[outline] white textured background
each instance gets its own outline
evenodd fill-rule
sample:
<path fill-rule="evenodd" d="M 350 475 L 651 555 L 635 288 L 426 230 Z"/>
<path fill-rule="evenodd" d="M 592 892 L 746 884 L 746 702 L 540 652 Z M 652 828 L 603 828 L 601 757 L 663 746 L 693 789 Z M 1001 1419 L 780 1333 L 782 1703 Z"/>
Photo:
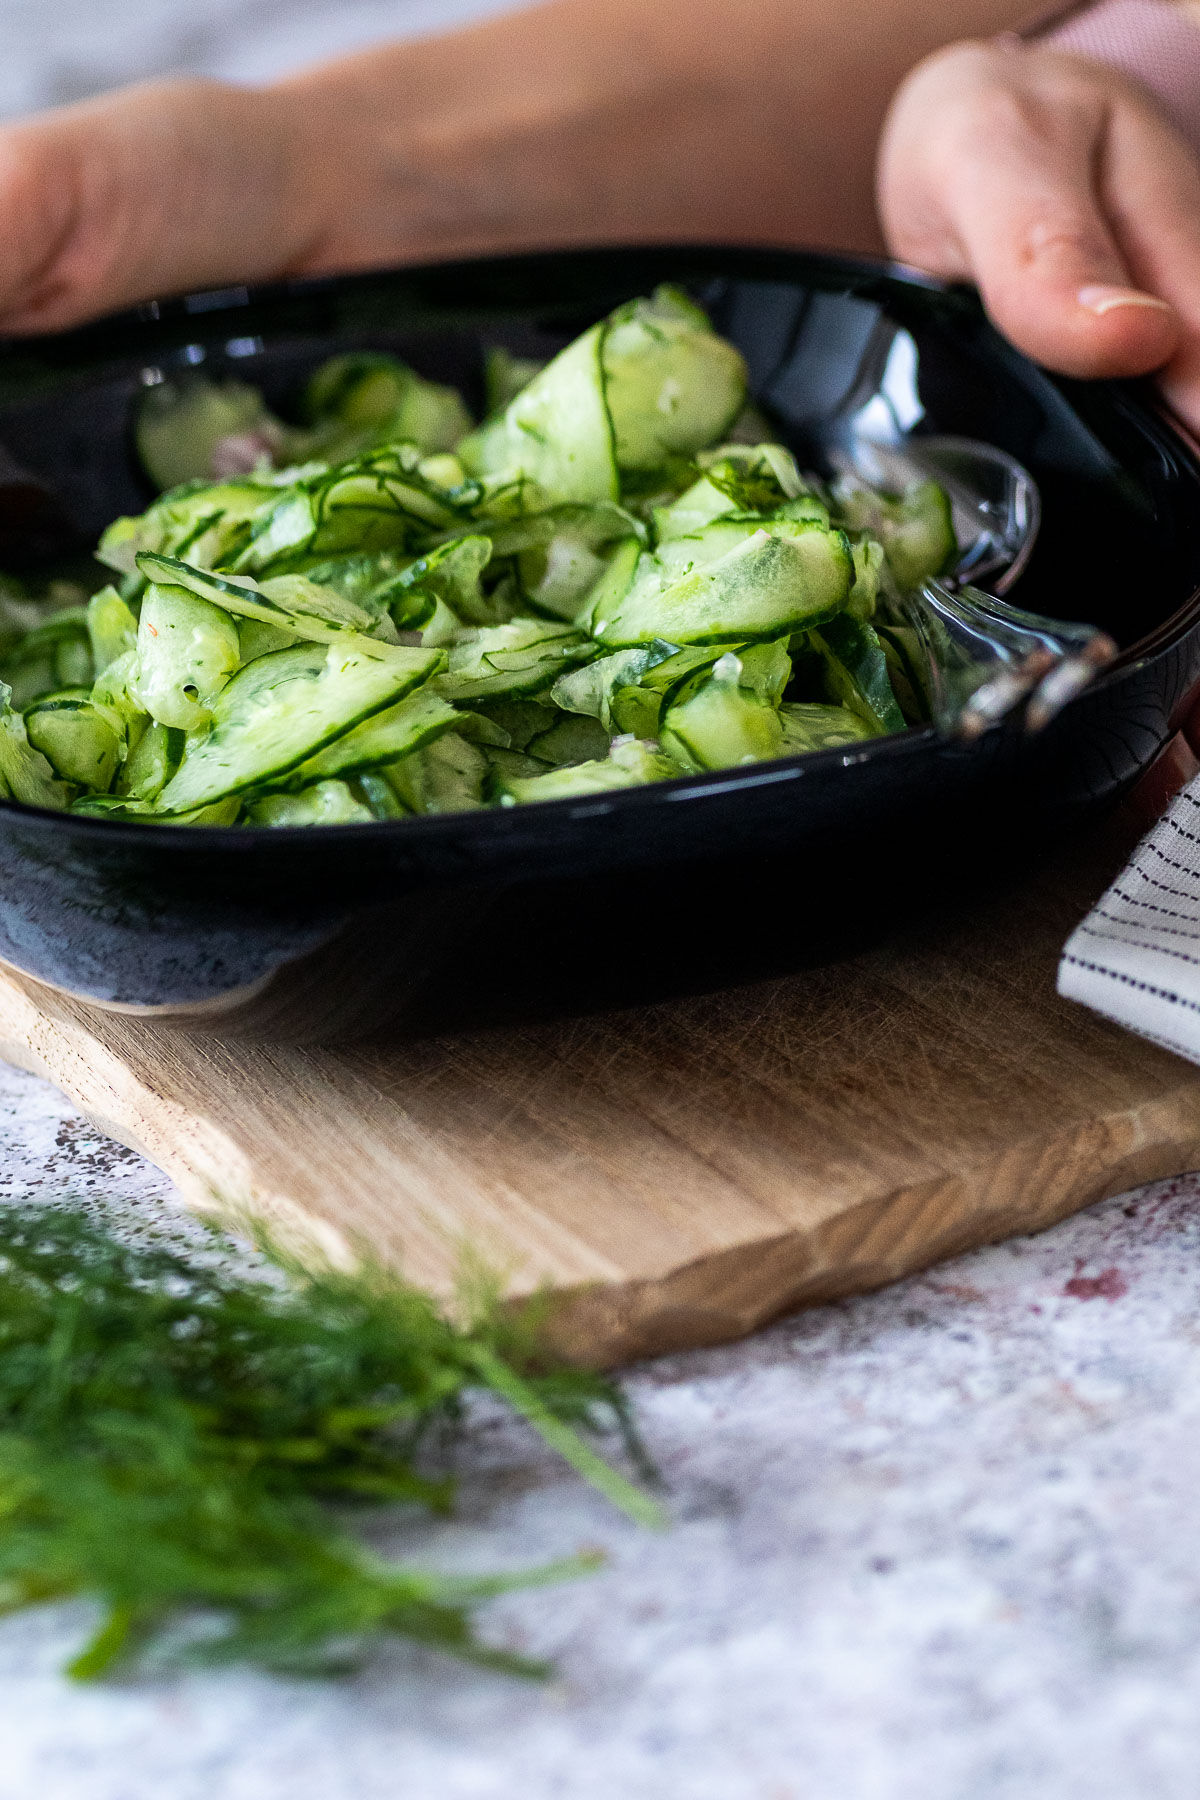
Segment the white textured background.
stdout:
<path fill-rule="evenodd" d="M 183 72 L 250 81 L 266 80 L 286 71 L 391 36 L 434 32 L 506 8 L 506 0 L 0 0 L 0 117 L 75 100 L 131 80 Z"/>
<path fill-rule="evenodd" d="M 396 1545 L 444 1564 L 517 1565 L 597 1543 L 612 1553 L 608 1571 L 582 1584 L 496 1604 L 487 1622 L 496 1638 L 556 1658 L 560 1679 L 537 1690 L 398 1649 L 346 1684 L 284 1683 L 238 1673 L 74 1691 L 55 1672 L 86 1621 L 86 1608 L 55 1609 L 0 1624 L 0 1800 L 1143 1800 L 1195 1800 L 1200 1791 L 1200 1216 L 1195 1179 L 1106 1204 L 1044 1236 L 963 1259 L 875 1297 L 809 1312 L 731 1350 L 667 1360 L 630 1379 L 643 1428 L 669 1482 L 674 1529 L 653 1537 L 622 1525 L 515 1427 L 485 1416 L 465 1455 L 462 1516 Z M 399 29 L 427 30 L 488 7 L 460 0 L 0 0 L 0 113 L 74 98 L 124 79 L 181 68 L 253 80 Z M 166 1181 L 94 1134 L 36 1080 L 0 1069 L 0 1199 L 104 1190 L 151 1209 L 170 1203 Z"/>

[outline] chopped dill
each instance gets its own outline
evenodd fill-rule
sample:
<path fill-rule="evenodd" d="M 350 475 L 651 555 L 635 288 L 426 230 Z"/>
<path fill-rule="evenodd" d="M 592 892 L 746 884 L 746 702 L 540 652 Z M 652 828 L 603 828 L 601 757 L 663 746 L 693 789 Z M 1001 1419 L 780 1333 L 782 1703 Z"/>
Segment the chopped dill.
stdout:
<path fill-rule="evenodd" d="M 400 1636 L 518 1673 L 540 1674 L 541 1666 L 481 1642 L 472 1623 L 473 1605 L 506 1589 L 581 1572 L 588 1558 L 514 1575 L 455 1578 L 392 1562 L 373 1553 L 347 1526 L 347 1504 L 407 1503 L 444 1513 L 453 1501 L 453 1479 L 430 1466 L 444 1426 L 456 1423 L 469 1390 L 489 1389 L 515 1408 L 577 1469 L 634 1517 L 653 1524 L 658 1508 L 589 1447 L 580 1433 L 614 1424 L 637 1452 L 620 1393 L 598 1375 L 569 1369 L 538 1370 L 531 1335 L 490 1306 L 471 1326 L 456 1326 L 422 1293 L 383 1271 L 300 1270 L 281 1257 L 247 1273 L 236 1246 L 215 1234 L 201 1252 L 164 1238 L 124 1236 L 114 1219 L 79 1208 L 0 1206 L 0 1610 L 78 1595 L 102 1602 L 103 1623 L 69 1667 L 76 1678 L 93 1678 L 155 1650 L 301 1671 L 345 1667 L 383 1636 Z"/>

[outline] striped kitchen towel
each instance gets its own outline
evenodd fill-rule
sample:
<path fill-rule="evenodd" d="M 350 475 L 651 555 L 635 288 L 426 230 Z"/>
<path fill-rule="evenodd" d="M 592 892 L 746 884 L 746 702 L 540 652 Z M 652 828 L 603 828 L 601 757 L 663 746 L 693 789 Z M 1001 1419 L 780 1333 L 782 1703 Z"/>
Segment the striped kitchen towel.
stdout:
<path fill-rule="evenodd" d="M 1116 880 L 1068 940 L 1059 964 L 1058 991 L 1194 1062 L 1200 1063 L 1200 778 L 1178 793 Z"/>

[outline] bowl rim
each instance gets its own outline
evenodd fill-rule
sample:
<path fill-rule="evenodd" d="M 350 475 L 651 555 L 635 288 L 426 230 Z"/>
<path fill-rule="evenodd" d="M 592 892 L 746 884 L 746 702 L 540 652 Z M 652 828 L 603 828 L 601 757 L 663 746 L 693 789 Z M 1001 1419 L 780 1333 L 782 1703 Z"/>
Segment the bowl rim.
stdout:
<path fill-rule="evenodd" d="M 201 317 L 207 324 L 224 315 L 242 317 L 248 308 L 274 308 L 386 286 L 441 284 L 507 272 L 533 277 L 540 266 L 561 270 L 564 263 L 617 269 L 632 258 L 725 261 L 747 278 L 801 280 L 805 268 L 853 288 L 882 282 L 925 291 L 967 308 L 1004 344 L 1007 353 L 1033 363 L 995 331 L 973 286 L 950 282 L 892 259 L 790 246 L 651 242 L 600 244 L 375 266 L 351 271 L 195 290 L 142 302 L 64 331 L 0 339 L 0 365 L 49 351 L 60 367 L 75 351 L 84 367 L 105 353 L 183 349 Z M 319 839 L 370 847 L 382 841 L 434 842 L 469 832 L 482 839 L 503 841 L 535 810 L 538 817 L 580 819 L 778 784 L 831 770 L 900 759 L 943 741 L 930 724 L 840 747 L 799 753 L 761 763 L 689 774 L 603 793 L 443 814 L 321 826 Z M 292 847 L 311 828 L 252 825 L 192 827 L 161 819 L 128 820 L 68 813 L 0 797 L 0 813 L 43 827 L 100 834 L 100 843 L 257 854 L 269 840 Z M 1121 398 L 1187 456 L 1200 483 L 1200 440 L 1145 378 L 1089 383 Z M 1101 691 L 1123 672 L 1171 648 L 1200 622 L 1200 587 L 1144 636 L 1122 650 L 1087 692 Z M 978 755 L 977 746 L 955 745 L 966 756 Z"/>

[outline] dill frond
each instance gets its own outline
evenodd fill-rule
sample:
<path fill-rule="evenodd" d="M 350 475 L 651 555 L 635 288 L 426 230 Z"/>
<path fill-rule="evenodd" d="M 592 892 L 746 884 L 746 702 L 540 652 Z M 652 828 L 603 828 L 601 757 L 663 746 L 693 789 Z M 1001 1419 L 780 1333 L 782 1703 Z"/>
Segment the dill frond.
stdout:
<path fill-rule="evenodd" d="M 614 1424 L 637 1450 L 618 1390 L 590 1372 L 537 1367 L 533 1346 L 493 1307 L 464 1328 L 446 1318 L 429 1297 L 376 1267 L 351 1273 L 271 1265 L 246 1273 L 234 1245 L 216 1235 L 201 1254 L 168 1239 L 127 1239 L 108 1218 L 77 1208 L 0 1207 L 0 1609 L 83 1595 L 101 1601 L 104 1621 L 69 1671 L 91 1679 L 182 1638 L 188 1655 L 292 1669 L 341 1668 L 386 1635 L 400 1636 L 518 1673 L 542 1673 L 540 1666 L 485 1645 L 472 1626 L 472 1607 L 505 1589 L 579 1573 L 596 1559 L 581 1558 L 520 1574 L 463 1579 L 394 1563 L 373 1554 L 347 1525 L 347 1504 L 403 1503 L 445 1513 L 453 1498 L 452 1478 L 429 1468 L 435 1427 L 457 1423 L 470 1390 L 489 1389 L 522 1414 L 575 1468 L 636 1519 L 657 1523 L 658 1509 L 586 1443 L 579 1433 Z"/>

